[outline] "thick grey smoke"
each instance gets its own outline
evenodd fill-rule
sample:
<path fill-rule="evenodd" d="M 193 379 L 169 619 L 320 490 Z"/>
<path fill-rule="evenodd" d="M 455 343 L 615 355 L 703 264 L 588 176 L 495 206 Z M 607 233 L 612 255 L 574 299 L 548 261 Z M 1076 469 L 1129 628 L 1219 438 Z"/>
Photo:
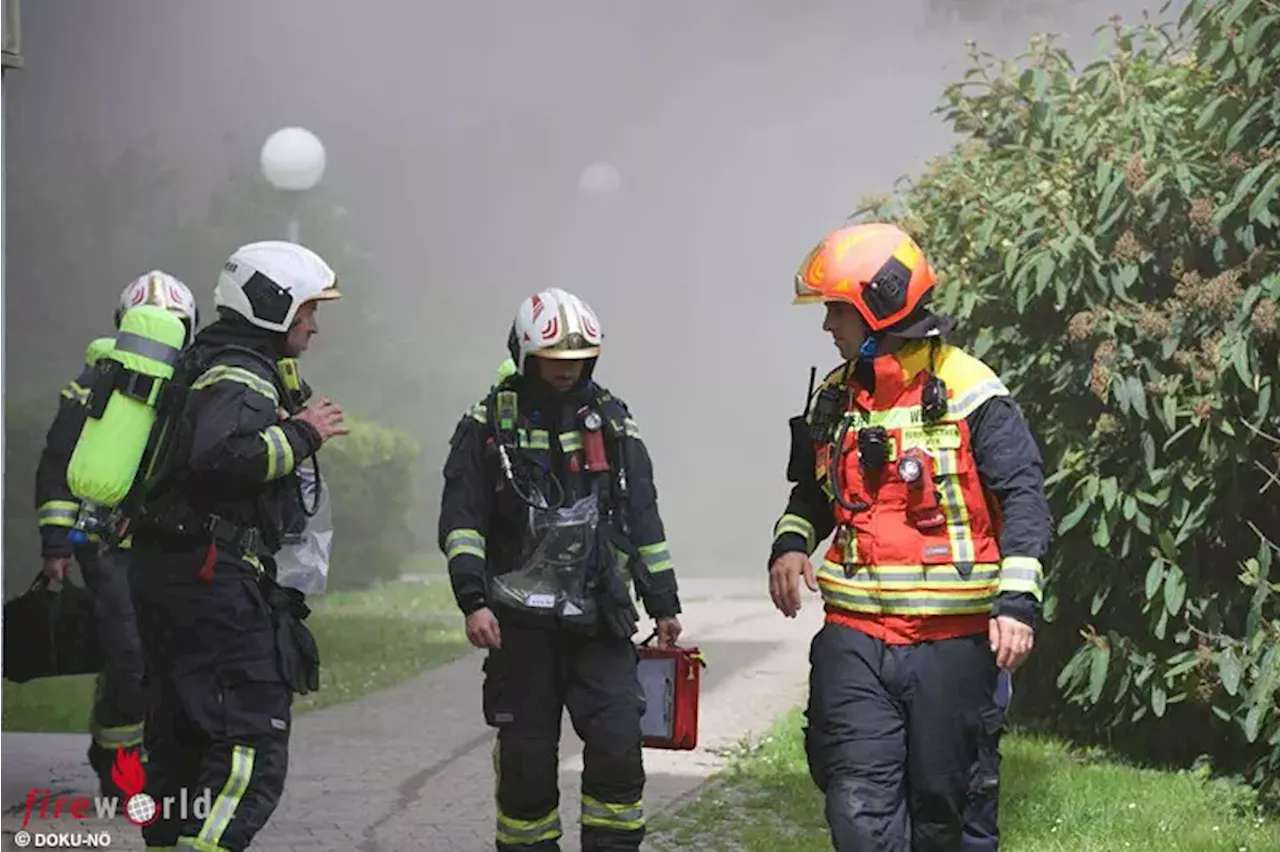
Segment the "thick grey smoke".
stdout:
<path fill-rule="evenodd" d="M 632 405 L 653 455 L 676 563 L 687 573 L 758 573 L 785 496 L 786 419 L 801 406 L 810 365 L 833 367 L 837 355 L 820 328 L 822 309 L 790 307 L 790 278 L 803 253 L 865 193 L 882 191 L 951 141 L 932 111 L 943 85 L 962 71 L 966 37 L 995 52 L 1018 51 L 1034 31 L 1057 31 L 1082 61 L 1094 48 L 1093 30 L 1115 11 L 1136 19 L 1143 5 L 1135 0 L 1029 3 L 927 0 L 890 2 L 663 0 L 648 3 L 337 0 L 28 0 L 22 8 L 27 68 L 5 75 L 7 166 L 6 386 L 10 394 L 56 396 L 90 338 L 108 332 L 114 299 L 127 281 L 169 257 L 210 312 L 217 263 L 234 245 L 185 255 L 172 244 L 174 222 L 199 228 L 210 197 L 224 189 L 229 168 L 253 171 L 262 139 L 277 126 L 300 123 L 320 135 L 329 151 L 325 193 L 349 211 L 346 237 L 370 258 L 340 275 L 349 299 L 322 311 L 322 335 L 306 365 L 312 383 L 338 397 L 373 387 L 385 395 L 365 412 L 412 430 L 427 448 L 425 487 L 434 494 L 449 433 L 459 414 L 489 387 L 517 301 L 543 286 L 560 285 L 584 295 L 601 316 L 607 341 L 598 376 Z"/>

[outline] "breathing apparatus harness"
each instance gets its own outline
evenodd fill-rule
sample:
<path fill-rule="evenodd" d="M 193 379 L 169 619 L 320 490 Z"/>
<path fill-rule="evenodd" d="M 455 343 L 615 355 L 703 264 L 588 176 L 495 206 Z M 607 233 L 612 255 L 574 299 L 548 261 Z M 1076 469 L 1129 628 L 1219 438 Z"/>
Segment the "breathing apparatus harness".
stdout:
<path fill-rule="evenodd" d="M 517 441 L 518 393 L 512 388 L 513 376 L 495 386 L 486 402 L 493 441 L 504 477 L 518 497 L 531 508 L 547 511 L 563 508 L 566 496 L 564 484 L 550 467 L 537 464 L 522 451 Z M 576 418 L 583 434 L 583 470 L 588 473 L 612 472 L 610 479 L 613 499 L 607 501 L 610 514 L 618 514 L 617 520 L 625 527 L 625 512 L 618 511 L 625 503 L 627 484 L 625 465 L 616 448 L 621 426 L 617 417 L 606 418 L 602 412 L 611 408 L 612 396 L 599 392 L 576 410 Z M 550 500 L 547 491 L 555 498 Z"/>
<path fill-rule="evenodd" d="M 595 475 L 590 484 L 591 495 L 598 500 L 599 521 L 609 544 L 627 557 L 629 573 L 643 595 L 650 585 L 638 550 L 631 541 L 627 507 L 628 482 L 620 441 L 625 435 L 623 423 L 624 412 L 608 392 L 595 387 L 591 399 L 579 407 L 574 415 L 583 435 L 580 463 L 582 472 Z M 517 443 L 518 396 L 512 385 L 517 379 L 513 375 L 495 387 L 487 400 L 493 445 L 498 453 L 502 474 L 517 496 L 535 512 L 556 513 L 565 508 L 567 490 L 548 462 L 545 469 L 528 458 Z M 583 602 L 582 619 L 589 625 L 596 618 L 587 611 L 594 609 L 607 629 L 623 639 L 634 634 L 639 616 L 624 579 L 600 552 L 601 561 L 586 579 Z"/>
<path fill-rule="evenodd" d="M 172 469 L 176 419 L 183 412 L 194 381 L 224 355 L 229 353 L 246 357 L 266 367 L 284 409 L 291 416 L 301 410 L 309 394 L 297 371 L 296 360 L 291 358 L 274 361 L 257 350 L 237 344 L 220 344 L 206 351 L 191 347 L 184 352 L 173 382 L 166 390 L 170 395 L 165 402 L 165 423 L 153 436 L 154 452 L 152 465 L 145 482 L 140 484 L 134 509 L 140 509 L 144 497 L 168 482 Z M 183 510 L 168 506 L 156 512 L 147 512 L 146 520 L 161 529 L 187 535 L 204 531 L 210 534 L 209 554 L 199 573 L 201 580 L 211 580 L 217 544 L 222 543 L 243 548 L 247 552 L 254 552 L 264 532 L 255 526 L 236 524 L 213 514 L 197 519 L 193 506 Z M 311 458 L 316 480 L 316 489 L 312 505 L 308 507 L 300 476 L 293 476 L 297 500 L 305 518 L 313 518 L 319 509 L 322 487 L 321 471 L 317 452 Z M 259 499 L 258 514 L 265 515 Z M 279 542 L 264 542 L 271 546 Z"/>

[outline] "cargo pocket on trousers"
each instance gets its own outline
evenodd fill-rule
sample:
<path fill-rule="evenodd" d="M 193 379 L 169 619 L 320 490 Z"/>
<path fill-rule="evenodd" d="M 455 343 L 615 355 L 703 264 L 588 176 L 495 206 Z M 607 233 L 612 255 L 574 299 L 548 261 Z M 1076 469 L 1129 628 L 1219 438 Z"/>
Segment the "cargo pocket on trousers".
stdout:
<path fill-rule="evenodd" d="M 482 686 L 482 710 L 486 722 L 490 727 L 501 728 L 514 722 L 514 713 L 507 700 L 508 680 L 503 671 L 504 667 L 491 649 L 481 666 L 484 676 Z"/>
<path fill-rule="evenodd" d="M 971 793 L 976 796 L 983 797 L 994 795 L 999 785 L 1001 759 L 999 750 L 1001 737 L 1004 729 L 1005 715 L 1003 710 L 997 706 L 991 706 L 981 711 L 978 735 L 978 752 L 970 782 Z"/>
<path fill-rule="evenodd" d="M 223 713 L 224 734 L 233 742 L 253 742 L 287 735 L 291 726 L 291 710 L 292 698 L 289 687 L 281 677 L 275 660 L 263 660 L 238 667 L 235 673 L 222 679 L 220 691 Z"/>

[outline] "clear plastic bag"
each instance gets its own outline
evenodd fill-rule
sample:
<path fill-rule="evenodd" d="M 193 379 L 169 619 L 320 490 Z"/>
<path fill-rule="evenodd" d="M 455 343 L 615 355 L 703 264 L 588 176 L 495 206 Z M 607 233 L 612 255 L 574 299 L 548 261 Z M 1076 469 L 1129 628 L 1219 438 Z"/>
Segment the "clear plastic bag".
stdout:
<path fill-rule="evenodd" d="M 304 504 L 307 508 L 316 507 L 315 515 L 306 519 L 303 532 L 286 536 L 284 544 L 275 557 L 279 585 L 299 590 L 308 596 L 322 595 L 326 589 L 334 532 L 330 499 L 327 484 L 319 479 L 319 503 L 317 504 L 317 478 L 314 470 L 309 464 L 298 468 L 297 473 L 301 482 Z"/>
<path fill-rule="evenodd" d="M 596 572 L 600 556 L 600 508 L 596 494 L 590 494 L 568 507 L 550 511 L 531 508 L 529 530 L 532 546 L 524 558 L 520 569 L 492 578 L 494 596 L 507 605 L 572 620 L 594 618 L 596 607 L 588 581 Z"/>

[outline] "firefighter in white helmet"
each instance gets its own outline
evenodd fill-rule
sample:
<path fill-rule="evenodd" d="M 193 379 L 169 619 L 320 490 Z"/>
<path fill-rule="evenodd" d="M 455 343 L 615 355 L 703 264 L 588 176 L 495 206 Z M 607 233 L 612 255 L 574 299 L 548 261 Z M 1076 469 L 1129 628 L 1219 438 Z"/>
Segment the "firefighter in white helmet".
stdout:
<path fill-rule="evenodd" d="M 663 647 L 673 645 L 680 633 L 678 589 L 657 504 L 651 460 L 627 406 L 593 380 L 602 341 L 600 322 L 585 301 L 554 287 L 522 302 L 507 339 L 514 370 L 459 420 L 446 462 L 438 537 L 470 643 L 487 649 L 482 704 L 486 722 L 497 729 L 496 847 L 500 850 L 557 850 L 562 833 L 557 792 L 560 719 L 565 706 L 584 741 L 581 844 L 582 850 L 636 850 L 645 834 L 640 718 L 643 712 L 632 640 L 639 618 L 629 588 L 633 581 Z"/>
<path fill-rule="evenodd" d="M 273 814 L 286 783 L 293 694 L 318 688 L 318 655 L 307 625 L 303 595 L 276 584 L 274 558 L 284 538 L 310 510 L 303 499 L 296 469 L 329 439 L 347 432 L 341 409 L 327 398 L 309 401 L 310 391 L 298 376 L 297 361 L 318 331 L 316 313 L 320 303 L 340 298 L 335 271 L 313 251 L 291 242 L 263 241 L 239 247 L 223 265 L 214 295 L 219 318 L 200 332 L 179 363 L 174 379 L 190 388 L 173 425 L 174 440 L 162 457 L 159 475 L 134 523 L 133 582 L 149 682 L 146 791 L 157 799 L 210 789 L 216 797 L 208 814 L 168 812 L 142 829 L 148 848 L 244 850 Z"/>
<path fill-rule="evenodd" d="M 36 470 L 35 499 L 45 576 L 52 581 L 62 581 L 74 556 L 87 586 L 95 596 L 96 634 L 103 652 L 104 668 L 98 676 L 89 724 L 91 739 L 87 758 L 98 776 L 103 796 L 118 796 L 121 792 L 110 775 L 118 749 L 136 749 L 142 744 L 145 703 L 142 684 L 143 662 L 127 575 L 128 539 L 122 541 L 118 552 L 100 557 L 95 543 L 78 548 L 67 537 L 81 506 L 67 482 L 67 468 L 85 420 L 85 402 L 98 358 L 115 345 L 112 336 L 94 339 L 86 349 L 84 369 L 63 391 Z M 196 301 L 184 282 L 165 272 L 154 269 L 131 282 L 121 292 L 113 323 L 118 330 L 125 311 L 142 304 L 168 309 L 183 321 L 189 341 L 197 329 L 199 317 Z"/>

